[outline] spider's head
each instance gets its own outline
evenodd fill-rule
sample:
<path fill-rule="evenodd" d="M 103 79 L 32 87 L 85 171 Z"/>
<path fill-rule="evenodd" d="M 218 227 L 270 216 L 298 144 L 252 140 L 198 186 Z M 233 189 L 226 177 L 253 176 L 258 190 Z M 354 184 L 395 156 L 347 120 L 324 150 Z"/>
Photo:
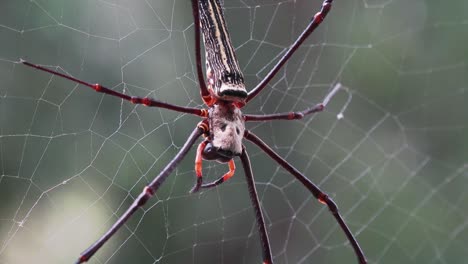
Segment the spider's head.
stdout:
<path fill-rule="evenodd" d="M 245 127 L 244 120 L 240 109 L 231 102 L 223 101 L 220 100 L 210 108 L 209 113 L 210 138 L 209 142 L 206 146 L 203 154 L 205 159 L 210 160 L 215 159 L 221 162 L 226 162 L 230 160 L 235 156 L 239 156 L 242 151 L 242 140 L 244 135 Z"/>

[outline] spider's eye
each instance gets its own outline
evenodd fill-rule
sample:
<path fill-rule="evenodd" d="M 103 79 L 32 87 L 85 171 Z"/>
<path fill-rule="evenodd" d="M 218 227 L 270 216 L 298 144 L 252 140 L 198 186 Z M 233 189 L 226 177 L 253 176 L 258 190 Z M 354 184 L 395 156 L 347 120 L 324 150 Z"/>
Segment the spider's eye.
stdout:
<path fill-rule="evenodd" d="M 222 124 L 220 128 L 222 132 L 223 131 L 224 132 L 227 126 L 227 124 L 225 123 L 223 124 Z"/>
<path fill-rule="evenodd" d="M 236 128 L 236 132 L 238 136 L 240 134 L 240 130 L 237 126 Z"/>

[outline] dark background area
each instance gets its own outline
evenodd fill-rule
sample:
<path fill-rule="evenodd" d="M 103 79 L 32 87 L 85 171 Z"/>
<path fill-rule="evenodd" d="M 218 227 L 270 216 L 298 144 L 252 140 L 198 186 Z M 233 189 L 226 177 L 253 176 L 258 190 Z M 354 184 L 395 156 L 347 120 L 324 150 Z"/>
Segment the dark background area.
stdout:
<path fill-rule="evenodd" d="M 336 1 L 324 24 L 312 35 L 261 95 L 244 108 L 244 112 L 257 114 L 300 110 L 320 102 L 338 82 L 343 86 L 324 112 L 302 120 L 252 123 L 247 126 L 334 199 L 371 263 L 465 263 L 468 256 L 468 140 L 467 73 L 468 1 L 345 0 Z M 171 160 L 199 120 L 195 117 L 143 106 L 136 106 L 18 64 L 21 58 L 133 95 L 148 96 L 184 106 L 203 107 L 196 81 L 193 45 L 193 23 L 188 0 L 107 1 L 97 0 L 2 0 L 0 4 L 0 263 L 73 263 L 81 252 L 104 233 L 133 201 L 145 185 Z M 238 162 L 236 176 L 218 188 L 192 195 L 187 194 L 194 182 L 194 148 L 152 200 L 131 219 L 126 226 L 99 251 L 89 263 L 261 263 L 261 250 L 243 173 Z M 246 142 L 267 222 L 275 263 L 356 263 L 355 256 L 345 237 L 326 208 L 312 198 L 304 188 L 256 147 Z M 225 12 L 232 39 L 249 89 L 258 83 L 305 27 L 321 5 L 321 1 L 226 1 Z M 227 170 L 227 165 L 204 161 L 206 180 L 214 180 Z"/>

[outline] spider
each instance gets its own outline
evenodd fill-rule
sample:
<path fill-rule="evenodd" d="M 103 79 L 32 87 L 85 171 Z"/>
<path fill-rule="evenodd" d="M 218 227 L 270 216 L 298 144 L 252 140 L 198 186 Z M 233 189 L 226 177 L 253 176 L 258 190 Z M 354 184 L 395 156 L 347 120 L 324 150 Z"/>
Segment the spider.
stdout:
<path fill-rule="evenodd" d="M 76 263 L 86 262 L 108 241 L 131 216 L 151 198 L 199 138 L 203 135 L 204 139 L 197 148 L 195 164 L 196 180 L 191 192 L 214 187 L 226 181 L 235 174 L 234 158 L 239 156 L 245 173 L 249 193 L 256 217 L 262 250 L 263 264 L 273 264 L 273 259 L 268 236 L 255 185 L 249 157 L 242 142 L 244 138 L 256 145 L 303 184 L 318 201 L 327 206 L 349 241 L 360 264 L 368 263 L 357 241 L 344 221 L 332 199 L 253 133 L 245 129 L 245 122 L 275 120 L 296 120 L 308 115 L 322 111 L 330 99 L 339 90 L 339 84 L 329 93 L 322 103 L 298 112 L 280 113 L 261 115 L 252 115 L 242 114 L 241 108 L 258 95 L 312 32 L 320 25 L 331 9 L 333 0 L 324 0 L 320 11 L 316 13 L 307 27 L 279 61 L 259 84 L 248 93 L 246 89 L 243 76 L 233 49 L 219 0 L 191 0 L 194 22 L 196 67 L 201 96 L 208 109 L 201 109 L 179 106 L 146 97 L 133 97 L 114 91 L 99 84 L 92 84 L 30 62 L 20 60 L 24 65 L 53 74 L 91 88 L 98 92 L 117 97 L 135 104 L 141 104 L 151 107 L 158 107 L 202 117 L 203 119 L 192 132 L 180 150 L 152 182 L 148 184 L 127 210 L 106 233 L 80 255 Z M 223 163 L 228 163 L 229 171 L 217 180 L 207 183 L 203 183 L 202 170 L 202 160 L 213 160 Z M 202 31 L 206 56 L 206 84 L 203 75 L 200 42 L 200 31 Z"/>

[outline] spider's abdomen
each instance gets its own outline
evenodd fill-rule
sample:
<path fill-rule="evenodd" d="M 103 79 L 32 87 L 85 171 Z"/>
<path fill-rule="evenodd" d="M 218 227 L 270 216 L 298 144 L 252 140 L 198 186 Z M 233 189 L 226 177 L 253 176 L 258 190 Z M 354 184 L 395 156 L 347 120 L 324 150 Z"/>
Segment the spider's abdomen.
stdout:
<path fill-rule="evenodd" d="M 229 36 L 219 0 L 208 0 L 204 1 L 199 1 L 200 9 L 200 22 L 205 45 L 207 69 L 207 85 L 212 95 L 219 99 L 228 101 L 239 102 L 243 102 L 248 95 L 245 87 L 243 75 L 241 71 Z"/>

